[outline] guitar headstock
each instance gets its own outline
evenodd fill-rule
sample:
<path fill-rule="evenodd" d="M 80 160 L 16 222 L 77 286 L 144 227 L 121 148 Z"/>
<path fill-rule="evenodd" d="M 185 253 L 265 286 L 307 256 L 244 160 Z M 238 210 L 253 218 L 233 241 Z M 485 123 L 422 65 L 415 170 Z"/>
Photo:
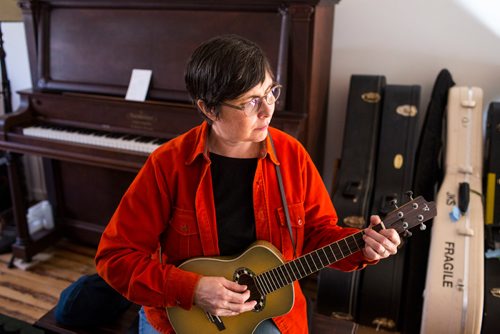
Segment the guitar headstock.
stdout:
<path fill-rule="evenodd" d="M 408 231 L 419 224 L 421 230 L 425 230 L 426 227 L 424 223 L 436 216 L 437 212 L 436 207 L 434 202 L 428 202 L 421 196 L 419 196 L 406 203 L 387 214 L 383 221 L 385 228 L 393 228 L 400 234 L 406 237 L 411 236 L 412 232 Z"/>

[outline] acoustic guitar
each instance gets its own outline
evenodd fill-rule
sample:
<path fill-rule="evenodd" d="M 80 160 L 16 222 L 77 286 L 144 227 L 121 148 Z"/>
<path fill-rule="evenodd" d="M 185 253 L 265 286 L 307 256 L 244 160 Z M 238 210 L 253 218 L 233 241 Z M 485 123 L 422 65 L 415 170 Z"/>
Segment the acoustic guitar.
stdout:
<path fill-rule="evenodd" d="M 206 276 L 222 276 L 247 286 L 250 291 L 250 300 L 256 300 L 257 304 L 252 311 L 242 313 L 236 316 L 220 317 L 212 315 L 198 307 L 194 305 L 189 311 L 179 307 L 167 307 L 166 310 L 170 321 L 176 333 L 183 334 L 203 333 L 208 334 L 216 333 L 231 334 L 252 333 L 260 322 L 270 318 L 282 315 L 290 311 L 294 302 L 294 293 L 293 282 L 305 277 L 354 253 L 361 250 L 364 246 L 363 236 L 364 230 L 353 234 L 291 261 L 285 263 L 280 252 L 271 244 L 265 241 L 257 241 L 239 256 L 230 258 L 193 258 L 181 264 L 179 268 Z M 378 231 L 384 228 L 392 228 L 405 237 L 411 236 L 410 229 L 418 225 L 425 230 L 424 222 L 430 219 L 436 215 L 436 208 L 434 202 L 427 202 L 420 196 L 395 209 L 386 216 L 381 224 L 376 225 L 372 228 Z"/>

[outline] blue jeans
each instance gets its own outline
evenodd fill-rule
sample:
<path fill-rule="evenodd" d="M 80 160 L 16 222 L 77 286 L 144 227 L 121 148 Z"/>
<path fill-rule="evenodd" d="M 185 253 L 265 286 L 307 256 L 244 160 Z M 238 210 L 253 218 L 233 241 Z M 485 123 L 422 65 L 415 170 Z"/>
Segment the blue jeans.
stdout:
<path fill-rule="evenodd" d="M 154 329 L 148 321 L 142 307 L 139 312 L 139 334 L 159 334 L 159 332 Z M 271 318 L 262 322 L 255 330 L 253 334 L 279 334 L 281 333 L 275 325 Z"/>

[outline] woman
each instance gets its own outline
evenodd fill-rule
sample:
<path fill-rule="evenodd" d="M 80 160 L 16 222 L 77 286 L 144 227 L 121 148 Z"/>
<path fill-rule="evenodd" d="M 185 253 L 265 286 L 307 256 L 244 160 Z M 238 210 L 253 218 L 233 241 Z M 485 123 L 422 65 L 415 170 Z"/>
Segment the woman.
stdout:
<path fill-rule="evenodd" d="M 271 242 L 287 261 L 358 231 L 338 226 L 336 213 L 321 178 L 308 154 L 296 139 L 269 126 L 281 86 L 274 81 L 272 70 L 263 52 L 255 43 L 234 35 L 214 37 L 197 48 L 187 64 L 185 79 L 188 91 L 205 120 L 201 125 L 168 142 L 153 152 L 127 191 L 103 234 L 96 257 L 97 272 L 112 286 L 130 300 L 141 305 L 141 333 L 173 333 L 164 308 L 176 306 L 189 310 L 194 304 L 214 316 L 231 317 L 252 310 L 257 302 L 248 300 L 250 293 L 247 288 L 223 277 L 204 276 L 180 269 L 178 265 L 189 258 L 239 254 L 257 239 Z M 389 228 L 378 233 L 368 228 L 364 236 L 365 246 L 362 250 L 334 264 L 335 268 L 346 271 L 356 270 L 396 253 L 400 240 L 397 232 Z M 255 333 L 307 333 L 306 302 L 299 285 L 295 282 L 295 299 L 291 312 L 265 321 L 256 328 Z M 280 166 L 288 205 L 293 241 L 283 214 L 283 206 L 276 175 L 276 165 Z M 379 217 L 372 217 L 372 225 L 380 222 Z M 271 147 L 271 136 L 276 150 Z"/>

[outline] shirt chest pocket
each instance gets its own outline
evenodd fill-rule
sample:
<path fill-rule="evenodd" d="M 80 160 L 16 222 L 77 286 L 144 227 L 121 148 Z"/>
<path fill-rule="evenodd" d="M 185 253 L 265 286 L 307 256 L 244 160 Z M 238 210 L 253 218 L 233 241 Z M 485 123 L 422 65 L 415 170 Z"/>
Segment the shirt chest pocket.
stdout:
<path fill-rule="evenodd" d="M 188 259 L 194 256 L 199 256 L 202 252 L 201 243 L 197 221 L 195 211 L 175 208 L 174 212 L 170 221 L 169 226 L 165 235 L 164 246 L 165 251 L 170 262 Z"/>
<path fill-rule="evenodd" d="M 305 211 L 302 203 L 297 203 L 295 204 L 289 204 L 288 208 L 290 219 L 290 223 L 295 244 L 297 256 L 301 255 L 304 242 Z M 290 236 L 288 225 L 283 207 L 277 208 L 278 221 L 280 225 L 280 231 L 283 256 L 288 260 L 293 258 L 294 251 L 292 242 Z"/>

